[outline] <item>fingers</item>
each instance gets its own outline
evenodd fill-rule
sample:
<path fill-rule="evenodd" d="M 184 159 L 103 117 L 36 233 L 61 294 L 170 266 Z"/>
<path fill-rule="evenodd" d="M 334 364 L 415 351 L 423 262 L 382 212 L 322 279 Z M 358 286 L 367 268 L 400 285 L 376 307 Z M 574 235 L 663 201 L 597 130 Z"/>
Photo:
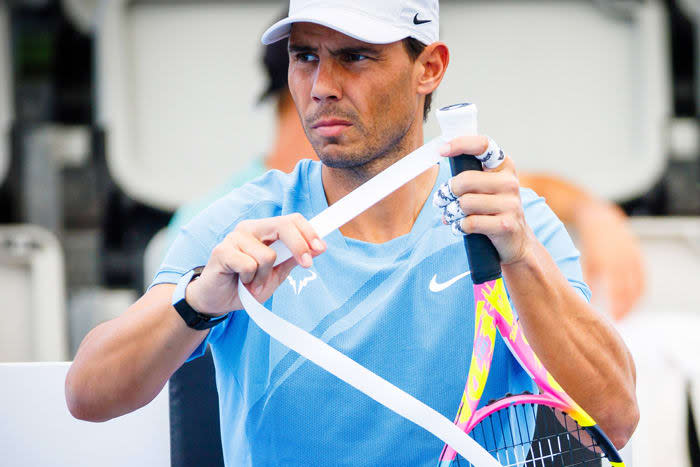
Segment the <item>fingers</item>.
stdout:
<path fill-rule="evenodd" d="M 472 193 L 495 194 L 504 192 L 507 193 L 519 193 L 519 182 L 515 173 L 514 165 L 510 158 L 506 158 L 503 164 L 496 169 L 484 172 L 471 170 L 462 172 L 452 178 L 449 182 L 452 193 L 458 197 L 466 193 Z"/>
<path fill-rule="evenodd" d="M 312 265 L 312 257 L 325 251 L 325 244 L 307 220 L 301 214 L 292 214 L 286 216 L 241 222 L 237 227 L 236 231 L 248 232 L 260 241 L 268 244 L 279 239 L 287 246 L 298 264 L 307 268 Z"/>
<path fill-rule="evenodd" d="M 518 224 L 516 221 L 512 221 L 506 216 L 484 215 L 471 215 L 453 223 L 452 224 L 453 232 L 462 235 L 477 233 L 483 234 L 492 237 L 502 236 L 516 231 Z"/>
<path fill-rule="evenodd" d="M 464 154 L 475 155 L 479 155 L 485 152 L 488 148 L 489 142 L 489 137 L 482 135 L 473 135 L 471 136 L 461 136 L 453 139 L 442 148 L 441 155 L 447 157 L 451 157 Z"/>
<path fill-rule="evenodd" d="M 468 216 L 477 215 L 495 215 L 504 214 L 517 211 L 520 204 L 519 198 L 513 197 L 498 197 L 491 195 L 468 193 L 447 205 L 443 211 L 443 219 L 444 223 L 449 224 Z"/>
<path fill-rule="evenodd" d="M 489 137 L 481 135 L 473 135 L 471 136 L 463 136 L 455 138 L 441 148 L 440 155 L 449 157 L 463 154 L 474 155 L 483 165 L 487 169 L 497 169 L 503 162 L 506 158 L 505 154 L 494 140 Z"/>
<path fill-rule="evenodd" d="M 220 244 L 216 246 L 212 252 L 211 259 L 218 263 L 220 271 L 226 274 L 238 274 L 243 283 L 249 283 L 254 277 L 258 267 L 258 263 L 251 255 L 241 251 L 238 245 L 241 237 L 230 234 Z"/>
<path fill-rule="evenodd" d="M 307 268 L 312 266 L 312 257 L 318 255 L 325 249 L 325 245 L 307 221 L 300 215 L 285 216 L 284 221 L 282 221 L 278 232 L 280 240 L 289 248 L 297 262 L 301 266 Z"/>
<path fill-rule="evenodd" d="M 310 254 L 315 257 L 326 249 L 325 243 L 318 235 L 311 225 L 302 215 L 297 213 L 290 216 L 291 220 L 298 229 L 304 239 L 311 248 Z"/>
<path fill-rule="evenodd" d="M 244 272 L 239 272 L 241 281 L 248 286 L 255 295 L 257 289 L 262 286 L 265 279 L 269 274 L 276 259 L 276 252 L 271 248 L 263 243 L 248 232 L 243 232 L 232 241 L 236 242 L 235 248 L 242 254 L 255 261 L 255 266 L 253 270 L 247 270 Z M 244 261 L 248 262 L 248 258 Z"/>

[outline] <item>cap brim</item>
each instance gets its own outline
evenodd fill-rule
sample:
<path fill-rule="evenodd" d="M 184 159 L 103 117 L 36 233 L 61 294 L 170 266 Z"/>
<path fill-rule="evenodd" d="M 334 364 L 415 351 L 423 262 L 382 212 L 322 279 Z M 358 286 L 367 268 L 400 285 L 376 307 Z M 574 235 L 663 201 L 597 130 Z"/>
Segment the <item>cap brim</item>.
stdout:
<path fill-rule="evenodd" d="M 409 36 L 409 32 L 376 18 L 350 10 L 346 10 L 339 14 L 338 7 L 332 8 L 310 8 L 278 21 L 264 32 L 261 39 L 262 43 L 266 45 L 276 42 L 290 35 L 291 25 L 297 22 L 308 22 L 318 24 L 332 29 L 361 41 L 376 44 L 385 44 L 398 41 Z"/>

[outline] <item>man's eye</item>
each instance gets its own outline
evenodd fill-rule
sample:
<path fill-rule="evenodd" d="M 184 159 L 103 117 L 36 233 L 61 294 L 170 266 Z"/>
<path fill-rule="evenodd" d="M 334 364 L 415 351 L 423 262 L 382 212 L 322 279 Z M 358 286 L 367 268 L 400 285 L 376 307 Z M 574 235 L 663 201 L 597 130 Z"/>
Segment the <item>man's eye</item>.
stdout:
<path fill-rule="evenodd" d="M 352 62 L 358 62 L 363 61 L 370 58 L 368 56 L 361 54 L 347 54 L 346 60 Z"/>
<path fill-rule="evenodd" d="M 317 57 L 313 54 L 309 53 L 299 53 L 295 56 L 296 60 L 303 63 L 315 61 Z"/>

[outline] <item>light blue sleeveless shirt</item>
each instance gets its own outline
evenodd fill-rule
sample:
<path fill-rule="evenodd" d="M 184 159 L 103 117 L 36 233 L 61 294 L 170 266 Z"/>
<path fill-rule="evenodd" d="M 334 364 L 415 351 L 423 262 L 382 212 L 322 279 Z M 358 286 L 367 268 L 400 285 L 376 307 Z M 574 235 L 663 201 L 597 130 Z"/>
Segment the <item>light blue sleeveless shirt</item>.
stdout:
<path fill-rule="evenodd" d="M 337 230 L 325 238 L 329 248 L 307 269 L 297 267 L 264 305 L 276 314 L 316 336 L 452 420 L 460 403 L 470 359 L 474 332 L 474 317 L 472 285 L 463 241 L 441 223 L 441 212 L 432 206 L 430 194 L 410 233 L 382 244 L 373 244 L 343 237 Z M 216 369 L 224 458 L 228 466 L 257 465 L 435 465 L 443 442 L 278 343 L 262 331 L 240 310 L 223 324 L 213 328 L 191 358 L 202 355 L 207 344 L 211 346 Z M 321 180 L 321 163 L 304 159 L 290 175 L 273 170 L 221 198 L 181 229 L 152 284 L 174 283 L 191 268 L 206 264 L 213 248 L 243 219 L 264 218 L 298 212 L 310 219 L 328 207 Z M 526 219 L 573 287 L 588 300 L 591 293 L 582 279 L 578 253 L 564 227 L 541 198 L 525 188 L 520 192 Z M 510 392 L 535 391 L 535 387 L 501 341 L 497 338 L 492 368 L 481 404 Z M 435 188 L 451 176 L 448 162 L 442 161 Z"/>

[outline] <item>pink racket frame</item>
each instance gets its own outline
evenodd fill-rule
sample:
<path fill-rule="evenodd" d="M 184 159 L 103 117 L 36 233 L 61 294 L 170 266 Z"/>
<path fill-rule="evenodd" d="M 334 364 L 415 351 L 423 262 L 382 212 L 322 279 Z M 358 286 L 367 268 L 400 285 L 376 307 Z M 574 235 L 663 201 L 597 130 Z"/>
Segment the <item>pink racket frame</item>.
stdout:
<path fill-rule="evenodd" d="M 467 381 L 455 422 L 467 434 L 480 422 L 489 415 L 507 406 L 529 403 L 541 404 L 558 408 L 567 413 L 582 426 L 595 426 L 593 419 L 570 398 L 544 367 L 528 343 L 510 306 L 502 277 L 498 279 L 475 285 L 474 289 L 476 318 L 473 351 Z M 494 350 L 496 330 L 498 331 L 515 358 L 541 389 L 543 394 L 515 396 L 503 399 L 477 410 L 489 373 Z M 456 456 L 456 452 L 446 444 L 439 458 L 439 466 L 449 466 Z"/>

